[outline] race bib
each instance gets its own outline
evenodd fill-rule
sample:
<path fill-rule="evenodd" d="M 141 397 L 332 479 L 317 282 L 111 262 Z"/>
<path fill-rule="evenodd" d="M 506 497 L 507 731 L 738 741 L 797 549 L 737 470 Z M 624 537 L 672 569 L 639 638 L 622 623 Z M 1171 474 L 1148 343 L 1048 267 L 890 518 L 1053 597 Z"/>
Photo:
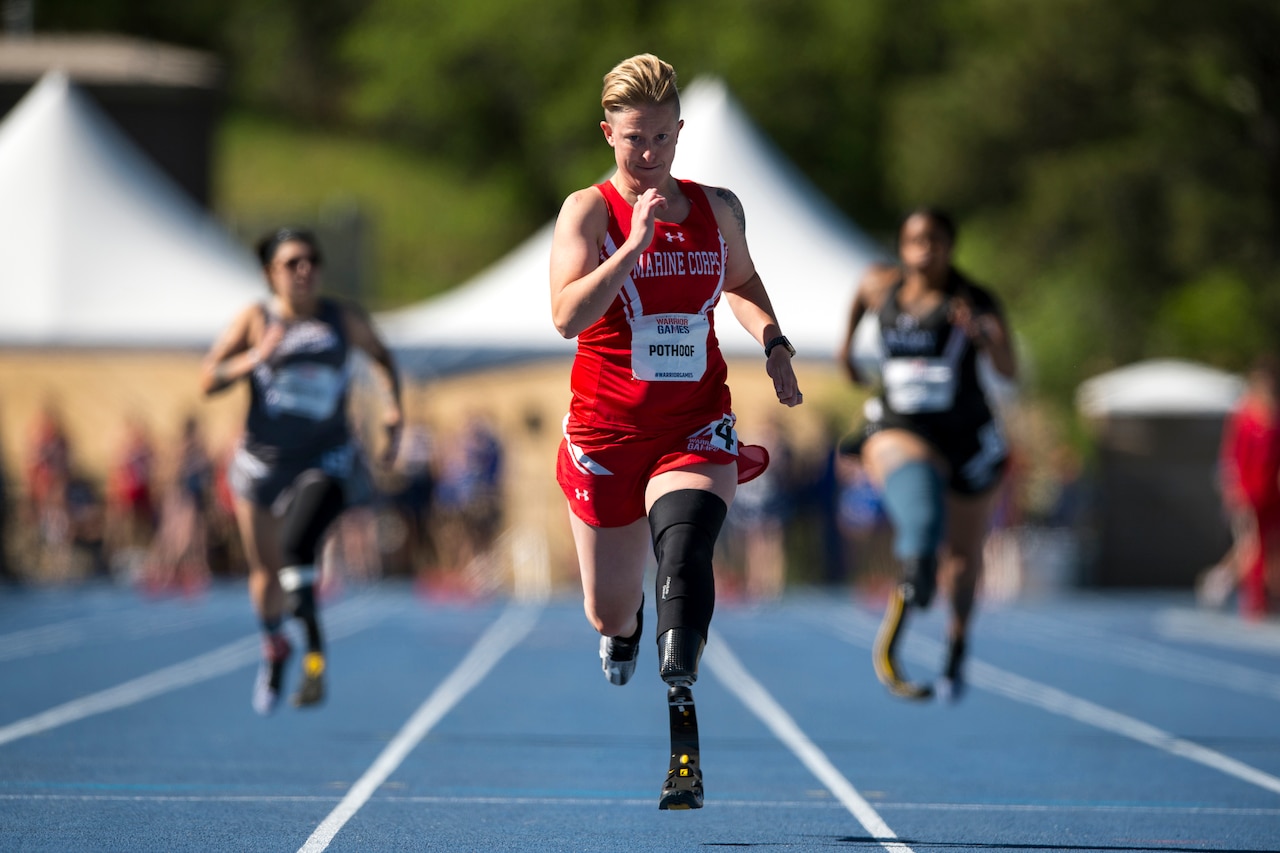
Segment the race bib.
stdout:
<path fill-rule="evenodd" d="M 341 400 L 345 384 L 345 377 L 342 371 L 329 366 L 303 363 L 288 365 L 277 370 L 265 395 L 266 406 L 271 415 L 287 414 L 319 421 L 333 417 Z"/>
<path fill-rule="evenodd" d="M 708 316 L 700 314 L 670 314 L 640 315 L 632 321 L 632 372 L 636 379 L 647 381 L 699 381 L 705 373 L 707 360 L 707 346 L 710 324 Z"/>
<path fill-rule="evenodd" d="M 956 373 L 949 360 L 936 358 L 891 358 L 885 361 L 883 369 L 883 383 L 886 400 L 893 411 L 907 414 L 944 411 L 952 406 L 956 389 Z"/>
<path fill-rule="evenodd" d="M 738 438 L 735 427 L 736 417 L 729 413 L 712 422 L 689 436 L 688 450 L 702 450 L 717 449 L 738 456 Z"/>

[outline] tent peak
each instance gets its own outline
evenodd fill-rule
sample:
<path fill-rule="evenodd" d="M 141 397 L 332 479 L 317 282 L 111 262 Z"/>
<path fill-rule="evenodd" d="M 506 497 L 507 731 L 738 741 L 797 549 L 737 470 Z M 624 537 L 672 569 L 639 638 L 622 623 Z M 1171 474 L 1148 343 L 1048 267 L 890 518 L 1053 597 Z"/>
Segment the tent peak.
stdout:
<path fill-rule="evenodd" d="M 7 308 L 0 320 L 0 346 L 207 346 L 236 311 L 261 294 L 261 272 L 249 253 L 155 164 L 65 72 L 48 71 L 0 123 L 0 300 Z"/>
<path fill-rule="evenodd" d="M 1154 358 L 1133 363 L 1093 377 L 1082 383 L 1077 390 L 1076 401 L 1080 411 L 1090 417 L 1169 415 L 1217 415 L 1230 411 L 1243 389 L 1243 378 L 1202 363 L 1173 358 Z"/>

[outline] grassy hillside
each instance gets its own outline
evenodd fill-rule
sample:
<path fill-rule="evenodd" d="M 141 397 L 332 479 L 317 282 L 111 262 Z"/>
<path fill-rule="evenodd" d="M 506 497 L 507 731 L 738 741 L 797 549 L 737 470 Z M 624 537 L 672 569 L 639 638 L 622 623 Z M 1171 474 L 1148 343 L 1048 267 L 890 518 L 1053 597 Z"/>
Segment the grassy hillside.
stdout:
<path fill-rule="evenodd" d="M 373 311 L 412 303 L 460 283 L 499 258 L 543 223 L 523 214 L 500 175 L 465 175 L 428 161 L 414 152 L 372 140 L 325 134 L 242 112 L 225 116 L 216 142 L 213 187 L 217 214 L 247 240 L 274 223 L 322 224 L 342 221 L 355 209 L 370 229 L 366 304 Z"/>

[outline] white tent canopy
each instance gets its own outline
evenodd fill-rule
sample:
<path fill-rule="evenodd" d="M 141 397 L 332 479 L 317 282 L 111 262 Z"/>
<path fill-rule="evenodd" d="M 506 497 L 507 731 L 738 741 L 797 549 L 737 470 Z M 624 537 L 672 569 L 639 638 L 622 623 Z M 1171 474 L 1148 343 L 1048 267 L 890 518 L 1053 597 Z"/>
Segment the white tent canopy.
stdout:
<path fill-rule="evenodd" d="M 782 328 L 804 358 L 832 359 L 841 339 L 857 281 L 870 263 L 884 258 L 884 253 L 859 231 L 789 163 L 755 127 L 721 81 L 697 79 L 681 93 L 683 127 L 673 168 L 673 175 L 732 190 L 743 203 L 751 254 L 768 290 Z M 376 317 L 390 344 L 406 355 L 406 362 L 420 371 L 438 373 L 540 356 L 572 354 L 577 343 L 561 339 L 550 320 L 548 268 L 554 222 L 543 227 L 500 261 L 449 293 Z M 760 349 L 727 310 L 718 312 L 717 332 L 724 350 L 729 354 L 758 353 Z"/>
<path fill-rule="evenodd" d="M 265 293 L 261 274 L 249 251 L 242 247 L 125 137 L 104 113 L 61 72 L 49 72 L 0 123 L 0 299 L 6 307 L 0 314 L 0 346 L 174 348 L 207 347 L 238 309 Z"/>
<path fill-rule="evenodd" d="M 1082 383 L 1077 390 L 1077 406 L 1084 415 L 1095 418 L 1123 416 L 1220 415 L 1230 411 L 1243 391 L 1244 381 L 1239 376 L 1197 363 L 1173 359 L 1154 359 L 1129 365 L 1092 378 Z"/>

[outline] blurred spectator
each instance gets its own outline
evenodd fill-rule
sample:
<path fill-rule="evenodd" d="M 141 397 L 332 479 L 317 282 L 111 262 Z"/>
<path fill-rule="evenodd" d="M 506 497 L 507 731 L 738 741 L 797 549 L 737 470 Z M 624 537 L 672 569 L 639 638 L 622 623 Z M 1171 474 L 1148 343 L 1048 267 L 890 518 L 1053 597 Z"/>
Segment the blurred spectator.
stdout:
<path fill-rule="evenodd" d="M 432 562 L 434 546 L 429 531 L 429 521 L 437 483 L 437 455 L 434 436 L 426 425 L 419 423 L 407 426 L 402 437 L 394 468 L 395 482 L 391 492 L 391 503 L 404 529 L 404 554 L 411 575 L 419 573 Z"/>
<path fill-rule="evenodd" d="M 63 576 L 70 570 L 72 539 L 72 528 L 67 498 L 70 475 L 70 445 L 60 407 L 47 399 L 36 416 L 29 441 L 26 467 L 25 502 L 22 508 L 24 540 L 23 560 L 37 566 L 41 575 Z"/>
<path fill-rule="evenodd" d="M 77 579 L 87 576 L 103 577 L 109 575 L 109 565 L 105 539 L 105 511 L 103 498 L 94 482 L 73 472 L 67 481 L 64 504 L 69 522 L 69 547 L 68 562 L 63 564 L 60 557 L 56 564 L 65 570 L 69 579 Z"/>
<path fill-rule="evenodd" d="M 210 575 L 208 519 L 213 503 L 213 468 L 197 419 L 192 415 L 183 420 L 173 468 L 160 507 L 158 528 L 148 555 L 146 585 L 151 592 L 180 591 L 187 595 L 203 590 L 208 584 Z"/>
<path fill-rule="evenodd" d="M 461 435 L 446 455 L 437 494 L 442 532 L 448 543 L 441 543 L 447 553 L 442 556 L 452 569 L 475 569 L 492 547 L 502 524 L 502 498 L 503 452 L 502 446 L 488 418 L 474 413 L 464 425 Z"/>
<path fill-rule="evenodd" d="M 9 547 L 10 541 L 11 523 L 10 487 L 7 467 L 3 453 L 0 453 L 0 583 L 9 584 L 18 582 L 20 578 L 15 574 L 11 560 Z"/>
<path fill-rule="evenodd" d="M 38 523 L 43 523 L 46 508 L 53 504 L 61 506 L 65 497 L 65 489 L 70 470 L 70 453 L 69 442 L 60 409 L 51 401 L 46 401 L 37 415 L 33 426 L 28 458 L 26 492 L 30 508 Z"/>
<path fill-rule="evenodd" d="M 238 435 L 232 437 L 214 456 L 210 502 L 207 516 L 208 526 L 210 568 L 212 575 L 226 577 L 241 577 L 248 573 L 248 568 L 234 515 L 234 499 L 229 480 L 229 466 L 240 440 Z"/>
<path fill-rule="evenodd" d="M 1087 491 L 1084 473 L 1084 467 L 1080 452 L 1069 444 L 1063 442 L 1055 448 L 1051 456 L 1052 480 L 1052 493 L 1041 522 L 1046 527 L 1076 528 L 1083 522 L 1087 499 Z"/>
<path fill-rule="evenodd" d="M 785 529 L 793 508 L 793 451 L 778 423 L 771 420 L 764 424 L 758 441 L 769 451 L 770 464 L 763 474 L 739 487 L 726 519 L 734 535 L 722 537 L 723 542 L 741 541 L 744 547 L 743 558 L 746 596 L 757 601 L 779 598 L 785 589 L 786 577 Z"/>
<path fill-rule="evenodd" d="M 897 565 L 891 553 L 891 531 L 880 494 L 870 479 L 857 456 L 840 454 L 837 463 L 837 476 L 839 484 L 838 515 L 839 527 L 851 553 L 852 571 L 857 582 L 874 584 L 881 581 L 888 585 L 897 579 Z"/>
<path fill-rule="evenodd" d="M 1249 372 L 1245 391 L 1225 425 L 1220 457 L 1221 485 L 1225 507 L 1236 535 L 1236 546 L 1227 565 L 1234 564 L 1239 572 L 1240 609 L 1245 618 L 1259 619 L 1274 611 L 1280 592 L 1280 412 L 1280 358 L 1270 353 L 1259 358 Z"/>
<path fill-rule="evenodd" d="M 36 416 L 29 444 L 26 471 L 26 500 L 21 509 L 22 522 L 20 526 L 22 559 L 34 567 L 39 580 L 51 582 L 81 579 L 86 576 L 105 574 L 107 570 L 104 549 L 102 500 L 92 483 L 74 473 L 69 439 L 59 406 L 47 400 Z"/>
<path fill-rule="evenodd" d="M 113 568 L 119 573 L 130 575 L 141 569 L 144 556 L 156 529 L 157 514 L 153 492 L 155 452 L 149 428 L 141 418 L 135 415 L 127 418 L 119 457 L 108 472 L 106 495 L 106 521 L 105 538 Z"/>

